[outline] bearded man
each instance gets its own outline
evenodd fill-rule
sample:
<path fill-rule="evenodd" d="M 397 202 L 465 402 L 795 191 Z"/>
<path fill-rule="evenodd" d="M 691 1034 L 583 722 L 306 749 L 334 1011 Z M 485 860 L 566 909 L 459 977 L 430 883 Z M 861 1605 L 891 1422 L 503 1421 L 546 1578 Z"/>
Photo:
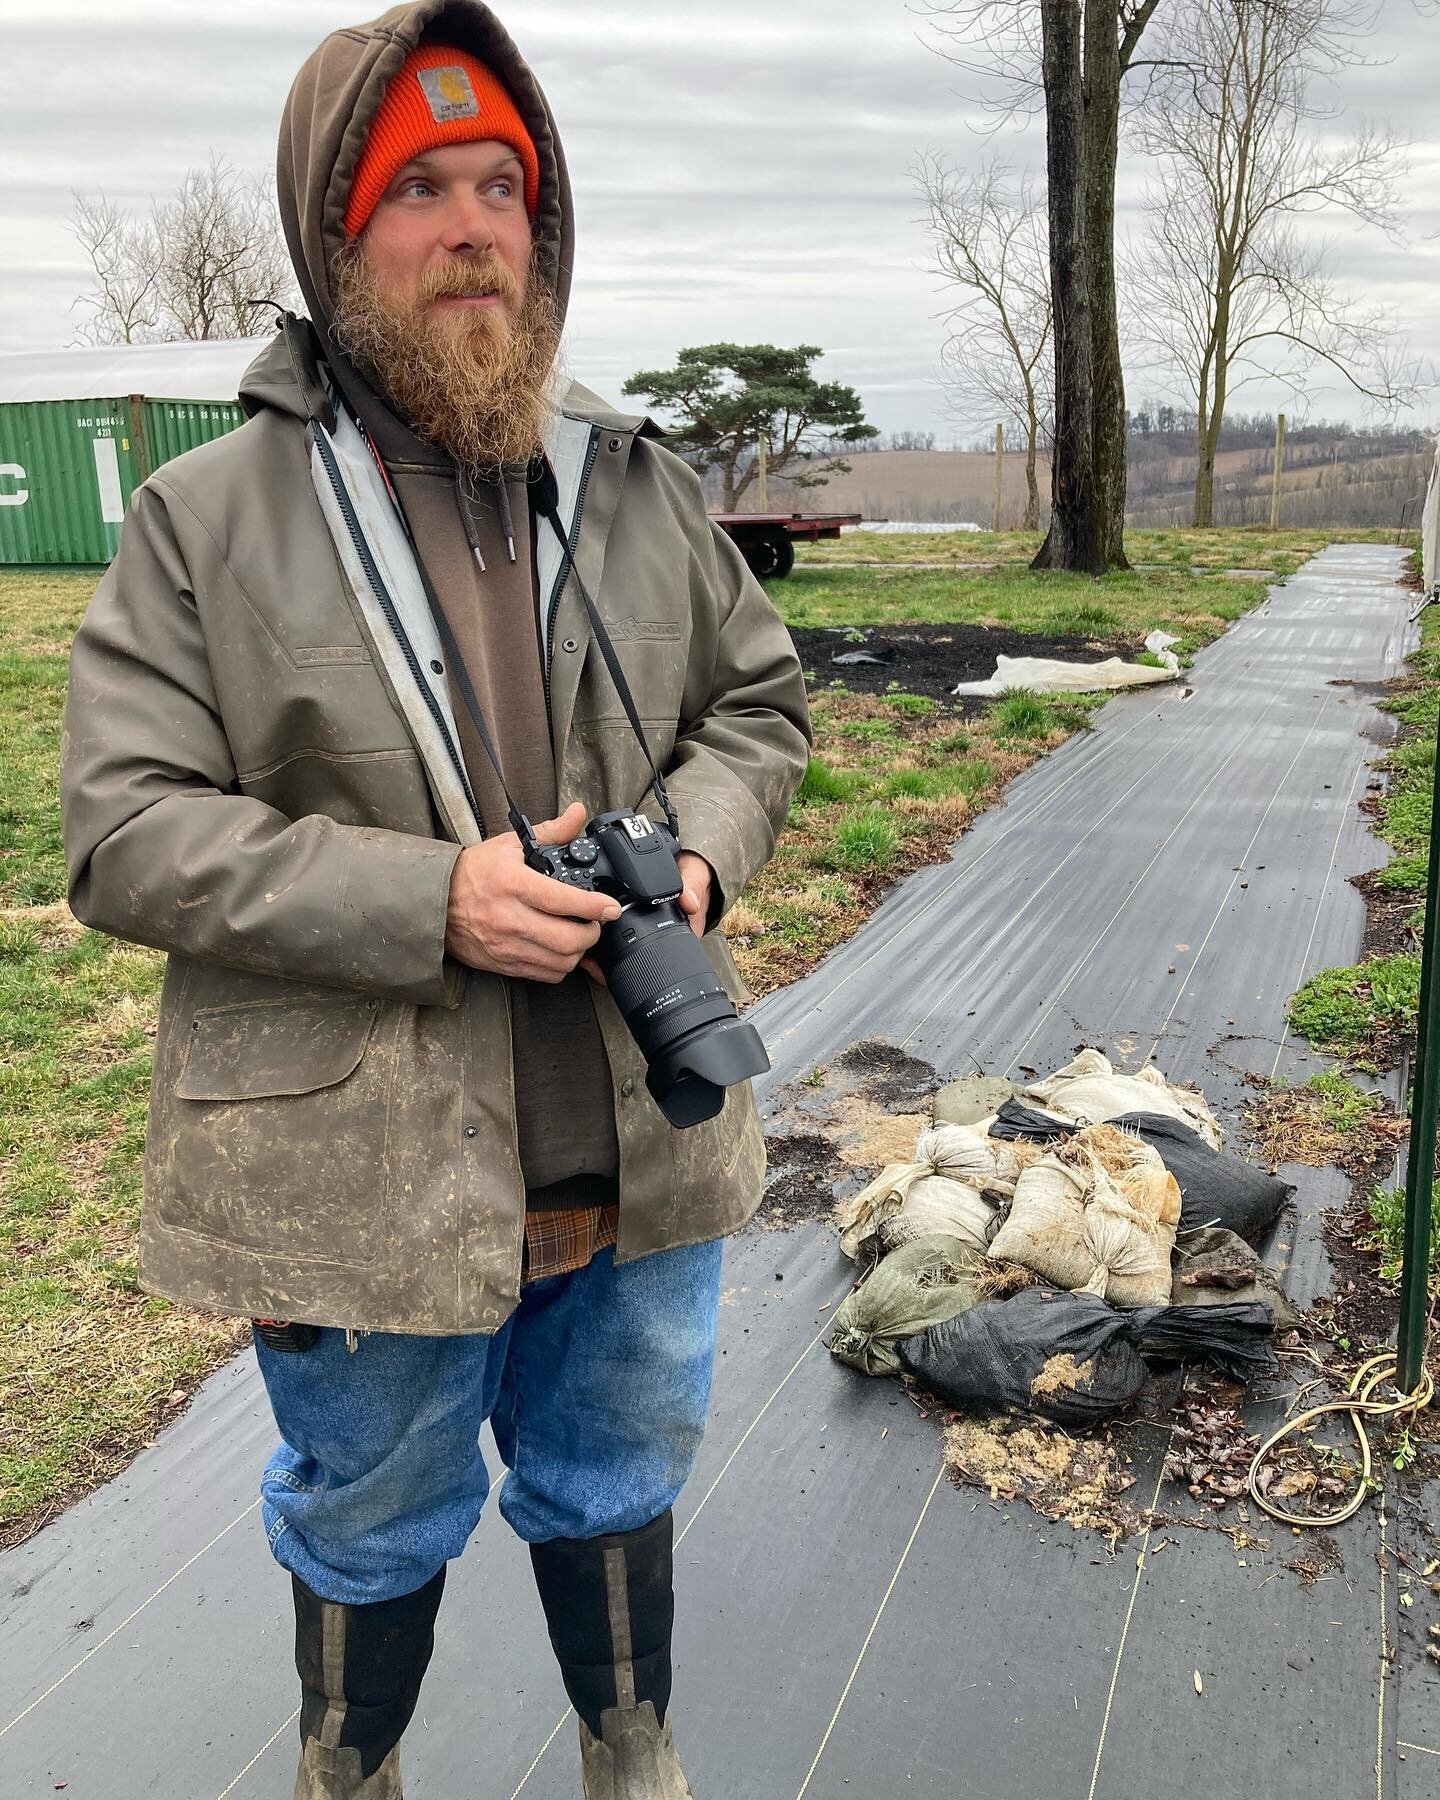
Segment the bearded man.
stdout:
<path fill-rule="evenodd" d="M 730 1087 L 717 1117 L 674 1130 L 646 1091 L 646 1064 L 590 956 L 616 901 L 528 867 L 512 823 L 523 812 L 542 843 L 567 844 L 597 812 L 643 806 L 657 760 L 678 820 L 684 908 L 730 997 L 744 996 L 717 921 L 770 854 L 808 753 L 804 681 L 787 634 L 734 548 L 706 519 L 699 482 L 646 421 L 619 414 L 555 371 L 574 245 L 569 185 L 552 114 L 534 77 L 490 11 L 472 0 L 420 0 L 326 39 L 297 76 L 280 129 L 279 204 L 310 318 L 289 317 L 244 378 L 242 429 L 165 465 L 139 492 L 74 647 L 61 776 L 72 909 L 88 925 L 168 951 L 152 1089 L 140 1274 L 148 1291 L 256 1320 L 256 1350 L 281 1437 L 261 1481 L 268 1543 L 292 1579 L 302 1700 L 298 1797 L 398 1797 L 400 1737 L 416 1706 L 446 1569 L 474 1530 L 490 1485 L 478 1438 L 487 1420 L 508 1471 L 498 1506 L 526 1543 L 581 1740 L 584 1792 L 595 1800 L 673 1800 L 689 1794 L 671 1733 L 672 1506 L 693 1465 L 708 1408 L 722 1238 L 746 1223 L 759 1199 L 764 1153 L 748 1082 Z"/>

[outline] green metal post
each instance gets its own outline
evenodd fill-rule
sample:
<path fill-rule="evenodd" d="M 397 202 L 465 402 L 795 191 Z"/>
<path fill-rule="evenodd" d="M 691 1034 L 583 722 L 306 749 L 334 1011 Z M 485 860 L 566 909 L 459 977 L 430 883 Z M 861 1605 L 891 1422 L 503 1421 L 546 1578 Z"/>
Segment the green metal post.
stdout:
<path fill-rule="evenodd" d="M 1413 1393 L 1421 1379 L 1429 1298 L 1428 1289 L 1437 1117 L 1440 1106 L 1440 982 L 1437 978 L 1437 949 L 1440 945 L 1440 764 L 1437 760 L 1434 804 L 1436 827 L 1431 833 L 1424 926 L 1416 1053 L 1413 1068 L 1413 1097 L 1406 1188 L 1398 1346 L 1397 1386 L 1403 1394 Z"/>

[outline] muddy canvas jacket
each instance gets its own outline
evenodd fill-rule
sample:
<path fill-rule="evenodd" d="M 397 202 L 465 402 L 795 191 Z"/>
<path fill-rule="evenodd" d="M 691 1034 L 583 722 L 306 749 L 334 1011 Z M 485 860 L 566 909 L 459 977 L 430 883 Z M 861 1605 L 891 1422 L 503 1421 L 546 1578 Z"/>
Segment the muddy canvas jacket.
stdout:
<path fill-rule="evenodd" d="M 449 876 L 461 845 L 477 839 L 433 627 L 403 536 L 384 527 L 384 490 L 352 422 L 306 422 L 268 405 L 238 432 L 164 467 L 136 497 L 116 562 L 97 592 L 74 646 L 61 778 L 74 911 L 86 924 L 170 951 L 160 1008 L 146 1164 L 140 1274 L 146 1288 L 208 1307 L 383 1330 L 493 1330 L 517 1299 L 525 1205 L 515 1135 L 506 982 L 444 955 Z M 680 815 L 683 841 L 713 864 L 721 896 L 732 898 L 767 857 L 804 763 L 803 684 L 787 635 L 731 546 L 708 526 L 694 475 L 625 420 L 574 395 L 557 423 L 553 454 L 578 565 L 607 619 Z M 614 1086 L 621 1181 L 620 1260 L 736 1230 L 758 1203 L 764 1154 L 748 1085 L 732 1089 L 715 1121 L 679 1133 L 668 1128 L 644 1089 L 644 1064 L 612 1002 L 597 1004 Z M 593 811 L 645 802 L 648 771 L 591 640 L 582 604 L 542 536 L 538 560 L 560 795 Z M 733 997 L 743 993 L 720 932 L 706 938 Z M 283 386 L 283 342 L 256 371 L 259 386 Z"/>
<path fill-rule="evenodd" d="M 375 465 L 325 373 L 330 269 L 355 161 L 388 79 L 430 22 L 502 75 L 524 116 L 540 158 L 539 250 L 563 307 L 573 252 L 568 183 L 550 109 L 519 53 L 483 5 L 426 0 L 327 39 L 296 80 L 282 126 L 278 189 L 283 221 L 313 325 L 291 319 L 245 376 L 242 428 L 164 465 L 133 497 L 119 548 L 75 639 L 62 749 L 62 801 L 72 909 L 88 925 L 168 951 L 155 1050 L 139 1260 L 144 1287 L 208 1309 L 424 1333 L 495 1330 L 518 1300 L 525 1209 L 514 1116 L 507 982 L 445 956 L 450 875 L 461 847 L 476 837 L 440 655 L 415 568 Z M 805 763 L 808 733 L 803 677 L 787 633 L 731 543 L 708 522 L 697 477 L 647 427 L 572 384 L 547 433 L 577 568 L 605 617 L 680 818 L 682 841 L 713 866 L 717 910 L 767 861 Z M 764 1146 L 748 1086 L 731 1089 L 717 1119 L 677 1133 L 648 1098 L 643 1061 L 607 994 L 596 1002 L 613 1088 L 620 1161 L 620 1261 L 737 1230 L 759 1202 Z M 536 545 L 548 701 L 559 798 L 595 811 L 645 804 L 648 772 L 547 526 Z M 721 933 L 705 938 L 732 996 L 742 991 Z"/>

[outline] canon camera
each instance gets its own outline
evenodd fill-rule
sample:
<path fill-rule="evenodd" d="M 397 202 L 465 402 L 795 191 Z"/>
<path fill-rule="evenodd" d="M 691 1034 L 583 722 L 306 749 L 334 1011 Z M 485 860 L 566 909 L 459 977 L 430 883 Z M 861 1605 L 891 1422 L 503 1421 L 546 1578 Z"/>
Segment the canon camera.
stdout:
<path fill-rule="evenodd" d="M 677 841 L 667 827 L 629 809 L 597 815 L 582 834 L 564 845 L 531 844 L 525 853 L 529 866 L 568 885 L 610 896 L 622 906 L 619 919 L 602 925 L 594 955 L 611 993 L 648 1065 L 647 1088 L 669 1122 L 676 1127 L 692 1126 L 713 1117 L 722 1107 L 725 1088 L 771 1067 L 758 1033 L 736 1012 L 707 953 L 678 902 L 684 883 L 676 859 Z"/>

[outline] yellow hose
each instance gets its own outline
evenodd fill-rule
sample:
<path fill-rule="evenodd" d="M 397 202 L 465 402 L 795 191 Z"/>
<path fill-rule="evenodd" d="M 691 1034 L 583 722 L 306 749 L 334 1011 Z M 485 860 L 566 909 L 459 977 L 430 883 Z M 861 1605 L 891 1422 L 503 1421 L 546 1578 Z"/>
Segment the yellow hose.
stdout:
<path fill-rule="evenodd" d="M 1309 1408 L 1274 1432 L 1260 1447 L 1250 1465 L 1247 1484 L 1251 1497 L 1267 1514 L 1290 1526 L 1329 1526 L 1343 1522 L 1359 1511 L 1369 1490 L 1372 1465 L 1371 1447 L 1364 1421 L 1368 1417 L 1396 1416 L 1422 1411 L 1434 1397 L 1434 1380 L 1424 1368 L 1415 1391 L 1387 1403 L 1370 1398 L 1378 1386 L 1393 1380 L 1399 1366 L 1395 1352 L 1385 1352 L 1369 1359 L 1359 1367 L 1347 1390 L 1347 1398 Z M 1272 1503 L 1258 1489 L 1257 1476 L 1267 1456 L 1283 1440 L 1309 1426 L 1313 1421 L 1330 1414 L 1345 1414 L 1355 1432 L 1362 1460 L 1357 1491 L 1341 1510 L 1328 1514 L 1296 1514 Z"/>

